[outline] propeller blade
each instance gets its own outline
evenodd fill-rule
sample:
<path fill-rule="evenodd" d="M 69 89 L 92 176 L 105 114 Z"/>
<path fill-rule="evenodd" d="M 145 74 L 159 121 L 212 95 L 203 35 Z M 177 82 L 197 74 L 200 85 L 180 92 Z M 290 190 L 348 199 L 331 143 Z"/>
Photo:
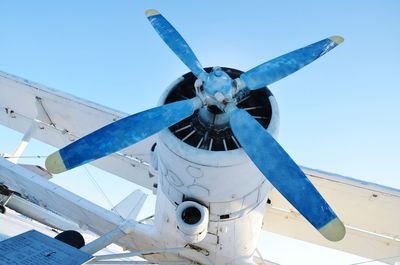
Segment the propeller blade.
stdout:
<path fill-rule="evenodd" d="M 241 75 L 240 79 L 244 82 L 248 89 L 253 90 L 262 88 L 275 82 L 293 73 L 317 59 L 344 41 L 343 37 L 337 36 L 333 36 L 283 55 L 255 67 Z"/>
<path fill-rule="evenodd" d="M 198 98 L 194 98 L 164 105 L 135 114 L 129 116 L 105 126 L 83 137 L 50 155 L 46 161 L 46 168 L 53 173 L 60 173 L 108 155 L 134 144 L 192 115 L 194 111 L 202 106 L 202 101 Z"/>
<path fill-rule="evenodd" d="M 181 60 L 192 72 L 196 77 L 204 81 L 204 79 L 207 73 L 204 70 L 194 53 L 190 47 L 183 38 L 176 30 L 158 11 L 153 9 L 148 9 L 145 13 L 153 27 L 164 41 L 170 48 Z"/>
<path fill-rule="evenodd" d="M 345 236 L 345 227 L 324 199 L 301 170 L 280 145 L 275 140 L 252 116 L 242 109 L 234 109 L 230 114 L 230 123 L 232 131 L 244 150 L 253 162 L 269 181 L 325 238 L 331 241 L 339 241 Z"/>

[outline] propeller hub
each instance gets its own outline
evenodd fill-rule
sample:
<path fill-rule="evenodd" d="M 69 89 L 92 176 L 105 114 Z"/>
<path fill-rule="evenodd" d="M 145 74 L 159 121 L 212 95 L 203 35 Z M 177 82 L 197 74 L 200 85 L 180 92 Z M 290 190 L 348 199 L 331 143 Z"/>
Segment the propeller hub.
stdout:
<path fill-rule="evenodd" d="M 223 71 L 220 67 L 215 67 L 211 73 L 209 73 L 205 80 L 204 85 L 204 90 L 207 96 L 210 97 L 218 102 L 224 103 L 232 101 L 232 93 L 233 81 L 227 73 Z"/>

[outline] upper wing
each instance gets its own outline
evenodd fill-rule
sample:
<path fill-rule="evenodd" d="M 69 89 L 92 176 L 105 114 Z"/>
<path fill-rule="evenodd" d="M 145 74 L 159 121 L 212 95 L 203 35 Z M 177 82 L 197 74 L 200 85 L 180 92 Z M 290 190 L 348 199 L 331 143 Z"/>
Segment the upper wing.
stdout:
<path fill-rule="evenodd" d="M 354 254 L 372 259 L 379 259 L 390 258 L 381 261 L 392 264 L 399 260 L 400 252 L 400 190 L 390 188 L 333 174 L 302 167 L 302 169 L 314 185 L 336 212 L 346 226 L 347 233 L 344 239 L 338 242 L 331 242 L 324 239 L 275 189 L 270 196 L 271 204 L 268 208 L 264 217 L 263 229 L 275 233 L 283 235 Z"/>
<path fill-rule="evenodd" d="M 116 120 L 127 116 L 127 114 L 60 92 L 0 71 L 0 123 L 8 127 L 23 133 L 27 132 L 33 124 L 34 131 L 32 137 L 55 147 L 60 148 L 85 135 Z M 149 176 L 148 167 L 150 149 L 155 141 L 155 135 L 119 152 L 93 162 L 90 164 L 149 189 L 157 182 L 156 177 Z"/>

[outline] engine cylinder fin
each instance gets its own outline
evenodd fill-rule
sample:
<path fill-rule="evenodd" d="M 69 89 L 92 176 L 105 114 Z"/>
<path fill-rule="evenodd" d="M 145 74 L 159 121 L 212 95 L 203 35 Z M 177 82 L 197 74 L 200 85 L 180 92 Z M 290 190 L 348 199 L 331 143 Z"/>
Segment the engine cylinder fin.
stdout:
<path fill-rule="evenodd" d="M 185 141 L 197 131 L 195 130 L 193 130 L 183 138 L 182 141 Z"/>
<path fill-rule="evenodd" d="M 212 151 L 212 148 L 214 139 L 212 138 L 211 138 L 208 150 L 211 151 Z"/>
<path fill-rule="evenodd" d="M 242 98 L 237 102 L 238 105 L 244 102 L 250 98 L 250 95 L 247 96 Z"/>
<path fill-rule="evenodd" d="M 231 136 L 232 140 L 233 140 L 237 147 L 238 148 L 240 148 L 240 145 L 237 141 L 234 136 Z"/>
<path fill-rule="evenodd" d="M 178 129 L 173 132 L 176 133 L 177 133 L 181 131 L 185 130 L 189 128 L 191 128 L 191 124 L 189 124 L 185 126 Z"/>
<path fill-rule="evenodd" d="M 247 111 L 255 110 L 262 109 L 265 107 L 263 106 L 253 106 L 255 107 L 252 107 L 242 108 Z"/>
<path fill-rule="evenodd" d="M 199 148 L 201 145 L 204 139 L 204 137 L 202 137 L 198 143 L 196 147 L 197 148 Z"/>
<path fill-rule="evenodd" d="M 223 143 L 225 151 L 228 151 L 227 144 L 226 146 L 226 141 L 227 140 L 223 139 Z"/>

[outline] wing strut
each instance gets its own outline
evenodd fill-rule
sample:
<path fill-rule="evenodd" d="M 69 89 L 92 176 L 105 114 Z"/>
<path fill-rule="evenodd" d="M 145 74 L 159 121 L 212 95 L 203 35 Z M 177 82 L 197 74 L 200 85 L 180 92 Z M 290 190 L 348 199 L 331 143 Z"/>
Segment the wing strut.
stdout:
<path fill-rule="evenodd" d="M 40 97 L 36 97 L 35 100 L 35 104 L 37 113 L 36 117 L 32 122 L 28 129 L 25 133 L 17 147 L 13 153 L 9 156 L 8 155 L 8 160 L 14 163 L 17 163 L 21 155 L 28 145 L 29 142 L 37 128 L 39 122 L 42 122 L 55 126 L 48 113 L 43 105 L 42 100 Z M 17 118 L 13 110 L 8 110 L 8 109 L 5 111 L 9 111 L 9 115 L 13 118 Z"/>

